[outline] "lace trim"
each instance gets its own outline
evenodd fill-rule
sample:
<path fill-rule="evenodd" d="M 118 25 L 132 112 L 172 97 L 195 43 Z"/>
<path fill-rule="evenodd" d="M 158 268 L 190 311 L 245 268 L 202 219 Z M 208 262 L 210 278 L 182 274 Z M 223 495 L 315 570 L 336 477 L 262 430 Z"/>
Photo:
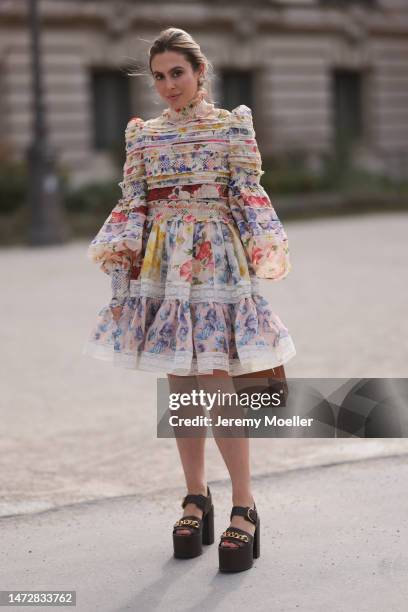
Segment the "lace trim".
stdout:
<path fill-rule="evenodd" d="M 181 202 L 171 203 L 167 200 L 154 200 L 149 203 L 149 211 L 160 212 L 182 211 L 183 212 L 214 212 L 226 214 L 231 214 L 231 211 L 228 205 L 223 203 L 227 200 L 221 201 L 221 198 L 214 204 L 209 203 L 210 198 L 202 199 L 202 203 L 199 202 L 191 204 L 190 202 Z"/>
<path fill-rule="evenodd" d="M 164 200 L 158 200 L 150 202 L 149 209 L 146 218 L 147 221 L 160 221 L 182 219 L 186 222 L 194 222 L 217 221 L 235 225 L 234 218 L 228 206 L 220 202 L 216 204 L 211 204 L 203 202 L 195 204 L 185 203 L 169 204 L 169 202 Z"/>
<path fill-rule="evenodd" d="M 206 222 L 217 222 L 235 226 L 234 220 L 231 214 L 224 214 L 217 211 L 192 211 L 189 209 L 180 209 L 176 211 L 165 211 L 163 208 L 163 212 L 152 212 L 147 215 L 146 220 L 149 221 L 161 222 L 168 221 L 182 220 L 187 223 Z"/>
<path fill-rule="evenodd" d="M 129 294 L 129 288 L 130 270 L 118 269 L 114 269 L 111 273 L 111 286 L 112 298 L 110 302 L 110 307 L 115 307 L 121 305 L 123 305 L 125 301 Z"/>
<path fill-rule="evenodd" d="M 212 369 L 221 369 L 233 376 L 263 370 L 286 363 L 297 354 L 291 336 L 280 339 L 279 346 L 275 348 L 249 347 L 239 350 L 239 358 L 232 359 L 226 353 L 203 353 L 194 358 L 190 351 L 180 351 L 172 356 L 160 355 L 143 351 L 139 354 L 114 352 L 113 345 L 102 345 L 89 341 L 83 347 L 82 354 L 99 359 L 113 362 L 114 367 L 119 367 L 156 372 L 172 373 L 181 375 L 202 374 L 212 374 Z"/>
<path fill-rule="evenodd" d="M 202 91 L 198 91 L 188 103 L 182 107 L 175 109 L 169 107 L 162 112 L 162 117 L 171 122 L 177 123 L 196 118 L 203 118 L 209 114 L 214 108 L 214 104 L 207 102 L 204 98 L 204 94 Z"/>
<path fill-rule="evenodd" d="M 150 297 L 162 299 L 177 299 L 188 301 L 192 303 L 206 302 L 235 303 L 246 297 L 252 297 L 253 294 L 259 294 L 259 279 L 254 278 L 249 281 L 241 281 L 237 285 L 230 287 L 223 285 L 216 286 L 200 285 L 192 285 L 189 283 L 169 281 L 168 283 L 161 283 L 147 279 L 142 279 L 131 279 L 129 293 L 130 297 Z"/>

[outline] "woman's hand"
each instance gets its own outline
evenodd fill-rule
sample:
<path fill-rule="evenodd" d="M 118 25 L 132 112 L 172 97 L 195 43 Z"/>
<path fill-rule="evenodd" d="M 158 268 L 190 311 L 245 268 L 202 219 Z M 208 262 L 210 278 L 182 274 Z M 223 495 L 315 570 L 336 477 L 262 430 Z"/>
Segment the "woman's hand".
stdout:
<path fill-rule="evenodd" d="M 118 322 L 121 316 L 123 308 L 123 306 L 115 306 L 117 307 L 112 307 L 111 310 L 115 322 Z"/>

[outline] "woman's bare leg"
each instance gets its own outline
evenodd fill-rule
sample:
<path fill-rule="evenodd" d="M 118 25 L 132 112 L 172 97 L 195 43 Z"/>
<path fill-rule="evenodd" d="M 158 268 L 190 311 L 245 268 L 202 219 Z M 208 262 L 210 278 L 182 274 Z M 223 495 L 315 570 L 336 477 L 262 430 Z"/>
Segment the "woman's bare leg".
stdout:
<path fill-rule="evenodd" d="M 187 493 L 207 495 L 207 479 L 205 473 L 205 452 L 206 430 L 208 428 L 204 427 L 194 427 L 194 436 L 190 437 L 181 437 L 183 432 L 175 431 L 176 441 L 185 477 Z M 195 376 L 180 376 L 168 374 L 170 393 L 191 393 L 192 389 L 198 389 L 197 381 Z M 192 417 L 199 413 L 204 414 L 202 407 L 198 409 L 192 406 L 184 406 L 177 409 L 177 416 L 183 416 Z M 185 506 L 183 516 L 192 515 L 202 518 L 203 511 L 195 505 L 190 503 Z M 180 528 L 176 530 L 178 534 L 189 535 L 190 530 Z"/>
<path fill-rule="evenodd" d="M 249 437 L 223 437 L 217 434 L 213 426 L 214 437 L 227 468 L 231 478 L 232 486 L 232 505 L 249 506 L 253 506 L 254 500 L 251 489 L 249 446 Z M 217 393 L 219 389 L 223 393 L 235 393 L 235 389 L 232 378 L 228 373 L 222 370 L 214 370 L 212 375 L 197 375 L 199 386 L 209 393 Z M 231 526 L 237 527 L 254 534 L 255 526 L 240 516 L 234 516 L 231 521 Z M 211 411 L 213 420 L 216 418 L 216 414 L 222 412 L 222 406 L 218 406 L 214 414 L 215 405 Z M 226 541 L 222 545 L 235 547 L 239 545 Z"/>

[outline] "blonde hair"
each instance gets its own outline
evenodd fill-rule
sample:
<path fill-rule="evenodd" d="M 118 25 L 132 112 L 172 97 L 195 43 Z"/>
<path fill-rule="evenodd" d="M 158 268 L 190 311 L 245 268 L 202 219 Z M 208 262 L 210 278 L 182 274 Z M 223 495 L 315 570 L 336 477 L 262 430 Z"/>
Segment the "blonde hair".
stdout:
<path fill-rule="evenodd" d="M 205 98 L 210 102 L 214 102 L 212 93 L 211 80 L 213 73 L 213 66 L 202 51 L 198 43 L 194 40 L 190 34 L 183 30 L 175 27 L 170 27 L 161 31 L 159 35 L 153 42 L 149 50 L 149 65 L 150 73 L 152 74 L 151 64 L 154 57 L 158 54 L 168 51 L 172 51 L 182 54 L 192 67 L 193 71 L 197 72 L 200 66 L 203 65 L 203 71 L 198 80 L 198 91 L 203 92 Z"/>

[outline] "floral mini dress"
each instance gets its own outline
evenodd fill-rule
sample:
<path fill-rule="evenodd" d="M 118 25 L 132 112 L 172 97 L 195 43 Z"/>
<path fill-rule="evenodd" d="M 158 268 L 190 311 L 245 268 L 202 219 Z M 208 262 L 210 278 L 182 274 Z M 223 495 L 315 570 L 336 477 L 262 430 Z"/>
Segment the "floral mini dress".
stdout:
<path fill-rule="evenodd" d="M 266 192 L 260 184 L 261 159 L 254 133 L 251 110 L 243 104 L 230 111 L 214 107 L 199 93 L 182 109 L 167 109 L 158 117 L 145 121 L 137 117 L 130 120 L 125 132 L 126 152 L 123 179 L 120 183 L 122 196 L 88 247 L 88 257 L 111 277 L 112 300 L 100 309 L 82 353 L 127 368 L 181 375 L 212 374 L 214 369 L 223 370 L 233 376 L 270 368 L 285 363 L 295 355 L 296 351 L 288 330 L 259 291 L 259 279 L 281 280 L 291 269 L 287 236 Z M 122 305 L 119 321 L 114 321 L 111 306 Z"/>

